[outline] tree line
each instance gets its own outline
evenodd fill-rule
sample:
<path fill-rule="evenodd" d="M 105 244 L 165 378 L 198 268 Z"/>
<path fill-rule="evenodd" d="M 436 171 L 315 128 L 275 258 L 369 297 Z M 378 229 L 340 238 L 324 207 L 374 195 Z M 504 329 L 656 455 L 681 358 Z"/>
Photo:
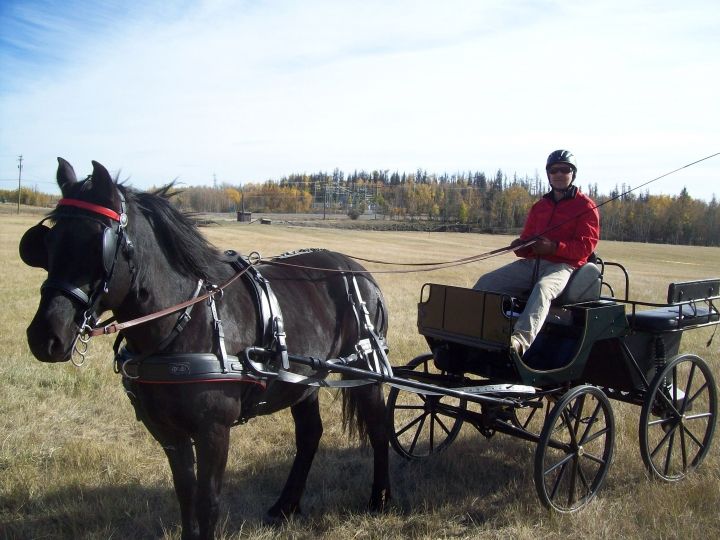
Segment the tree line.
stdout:
<path fill-rule="evenodd" d="M 437 222 L 441 224 L 461 224 L 468 229 L 483 232 L 517 232 L 522 226 L 530 208 L 548 189 L 547 181 L 537 173 L 532 177 L 507 176 L 501 169 L 492 176 L 472 171 L 438 175 L 419 169 L 413 173 L 402 173 L 385 170 L 343 172 L 337 168 L 330 173 L 292 174 L 277 180 L 239 185 L 225 184 L 215 187 L 174 187 L 173 203 L 184 211 L 218 213 L 239 211 L 254 212 L 347 214 L 353 217 L 367 212 L 380 219 Z M 720 245 L 720 208 L 715 197 L 709 202 L 692 198 L 684 187 L 677 196 L 636 193 L 625 186 L 617 187 L 608 194 L 599 194 L 597 184 L 579 185 L 600 206 L 602 239 L 612 240 L 714 246 Z M 23 188 L 21 192 L 21 203 L 36 206 L 53 206 L 58 197 Z M 0 190 L 0 202 L 17 202 L 17 190 Z"/>

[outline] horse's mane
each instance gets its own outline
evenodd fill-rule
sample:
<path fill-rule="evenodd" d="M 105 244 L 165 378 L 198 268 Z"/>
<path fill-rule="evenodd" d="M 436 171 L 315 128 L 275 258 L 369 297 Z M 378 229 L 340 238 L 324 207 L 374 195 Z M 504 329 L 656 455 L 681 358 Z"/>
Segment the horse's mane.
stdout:
<path fill-rule="evenodd" d="M 125 193 L 129 203 L 134 203 L 150 223 L 156 236 L 159 245 L 175 270 L 184 275 L 210 280 L 218 280 L 217 270 L 218 265 L 223 259 L 222 254 L 199 232 L 196 222 L 189 216 L 181 212 L 171 205 L 170 199 L 174 194 L 169 192 L 175 183 L 171 183 L 152 192 L 140 192 L 118 186 Z"/>

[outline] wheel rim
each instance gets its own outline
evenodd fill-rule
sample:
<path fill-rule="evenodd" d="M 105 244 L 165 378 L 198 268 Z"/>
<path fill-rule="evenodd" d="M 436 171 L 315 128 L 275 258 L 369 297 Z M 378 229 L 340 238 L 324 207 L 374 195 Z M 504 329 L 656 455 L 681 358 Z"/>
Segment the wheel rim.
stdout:
<path fill-rule="evenodd" d="M 535 466 L 535 485 L 541 502 L 547 507 L 563 513 L 576 511 L 588 504 L 596 494 L 603 482 L 612 459 L 615 436 L 614 418 L 609 401 L 602 391 L 595 387 L 577 387 L 567 393 L 556 405 L 545 422 L 536 453 Z"/>
<path fill-rule="evenodd" d="M 699 356 L 685 355 L 674 358 L 654 380 L 643 406 L 640 421 L 640 447 L 643 460 L 647 468 L 655 477 L 667 481 L 679 481 L 700 465 L 710 448 L 717 418 L 717 398 L 714 378 L 707 364 Z"/>
<path fill-rule="evenodd" d="M 398 388 L 392 388 L 389 393 L 387 405 L 391 430 L 390 439 L 393 448 L 401 455 L 410 459 L 420 459 L 441 451 L 448 447 L 457 436 L 461 429 L 463 421 L 457 416 L 468 407 L 466 400 L 445 396 L 420 394 Z M 432 353 L 417 358 L 408 364 L 410 368 L 428 371 L 428 364 L 433 358 Z"/>

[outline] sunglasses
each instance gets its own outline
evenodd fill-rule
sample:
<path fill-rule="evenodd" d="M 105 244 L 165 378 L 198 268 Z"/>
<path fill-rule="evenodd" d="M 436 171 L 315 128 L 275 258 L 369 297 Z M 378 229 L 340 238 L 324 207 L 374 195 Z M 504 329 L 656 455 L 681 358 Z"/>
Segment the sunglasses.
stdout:
<path fill-rule="evenodd" d="M 556 173 L 568 174 L 572 172 L 574 170 L 570 167 L 553 167 L 549 169 L 548 168 L 548 173 L 551 174 L 558 174 Z"/>

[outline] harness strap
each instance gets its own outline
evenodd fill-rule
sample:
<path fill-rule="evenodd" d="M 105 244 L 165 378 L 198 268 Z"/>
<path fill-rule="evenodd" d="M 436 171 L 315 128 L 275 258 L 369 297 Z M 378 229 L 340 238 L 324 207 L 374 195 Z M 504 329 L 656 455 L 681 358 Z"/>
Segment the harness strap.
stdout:
<path fill-rule="evenodd" d="M 213 320 L 213 324 L 217 338 L 218 356 L 222 373 L 227 373 L 226 364 L 227 366 L 227 354 L 225 344 L 225 337 L 222 320 L 219 318 L 215 301 L 214 296 L 211 296 L 209 300 L 209 304 Z"/>
<path fill-rule="evenodd" d="M 152 350 L 142 354 L 133 357 L 124 349 L 126 356 L 122 362 L 119 361 L 121 354 L 120 346 L 125 338 L 124 332 L 120 331 L 115 340 L 113 347 L 115 354 L 115 369 L 116 373 L 123 372 L 124 377 L 132 379 L 137 377 L 126 372 L 126 363 L 132 363 L 139 367 L 142 362 L 158 352 L 162 352 L 184 329 L 191 318 L 190 314 L 195 304 L 191 302 L 180 315 L 170 333 Z M 203 280 L 199 280 L 192 298 L 196 298 L 202 288 Z"/>
<path fill-rule="evenodd" d="M 348 296 L 348 300 L 353 310 L 358 326 L 358 336 L 367 335 L 365 339 L 359 339 L 355 346 L 355 353 L 348 356 L 326 361 L 330 364 L 346 365 L 361 362 L 371 371 L 389 377 L 393 377 L 393 371 L 387 356 L 387 347 L 383 338 L 376 333 L 354 274 L 343 273 L 342 275 Z M 271 382 L 278 381 L 309 386 L 324 387 L 346 388 L 374 384 L 376 380 L 363 378 L 338 380 L 325 380 L 329 370 L 321 368 L 322 363 L 312 358 L 306 358 L 307 362 L 303 362 L 311 365 L 315 371 L 312 375 L 303 375 L 291 372 L 286 368 L 274 370 L 272 366 L 254 359 L 255 356 L 264 356 L 272 358 L 277 356 L 277 351 L 261 347 L 252 346 L 245 349 L 242 361 L 248 371 Z"/>
<path fill-rule="evenodd" d="M 56 289 L 64 292 L 85 306 L 89 308 L 92 304 L 90 297 L 83 291 L 79 288 L 68 282 L 52 278 L 47 278 L 41 286 L 41 290 L 48 288 Z"/>
<path fill-rule="evenodd" d="M 346 274 L 343 275 L 349 301 L 353 309 L 358 326 L 358 336 L 367 335 L 368 337 L 364 339 L 359 339 L 356 345 L 356 350 L 358 355 L 366 360 L 368 366 L 376 372 L 382 374 L 393 377 L 392 367 L 386 353 L 387 348 L 383 338 L 376 333 L 369 314 L 366 303 L 362 296 L 355 274 L 351 273 L 351 278 L 352 288 L 351 288 Z M 363 322 L 360 322 L 361 314 Z"/>
<path fill-rule="evenodd" d="M 171 332 L 166 338 L 162 340 L 156 349 L 158 351 L 163 351 L 184 329 L 191 319 L 190 315 L 195 304 L 191 304 L 185 308 L 178 318 Z M 195 290 L 193 294 L 192 298 L 196 298 L 199 294 L 204 283 L 203 279 L 199 279 Z"/>
<path fill-rule="evenodd" d="M 232 258 L 231 264 L 236 270 L 245 274 L 245 279 L 254 293 L 259 312 L 258 321 L 258 329 L 263 344 L 267 344 L 269 348 L 275 351 L 282 369 L 288 370 L 290 366 L 287 349 L 286 338 L 280 305 L 268 281 L 251 262 L 252 255 L 246 260 L 232 250 L 226 250 L 225 255 Z"/>
<path fill-rule="evenodd" d="M 318 369 L 311 375 L 304 375 L 284 370 L 273 371 L 271 367 L 253 358 L 253 356 L 258 355 L 271 357 L 273 352 L 260 347 L 248 347 L 244 352 L 243 363 L 248 373 L 265 380 L 278 381 L 316 387 L 339 388 L 346 388 L 362 386 L 376 383 L 371 379 L 360 379 L 326 380 L 327 370 Z M 340 364 L 352 364 L 359 360 L 359 355 L 354 354 L 327 362 Z M 319 365 L 313 358 L 306 359 L 311 363 Z"/>

